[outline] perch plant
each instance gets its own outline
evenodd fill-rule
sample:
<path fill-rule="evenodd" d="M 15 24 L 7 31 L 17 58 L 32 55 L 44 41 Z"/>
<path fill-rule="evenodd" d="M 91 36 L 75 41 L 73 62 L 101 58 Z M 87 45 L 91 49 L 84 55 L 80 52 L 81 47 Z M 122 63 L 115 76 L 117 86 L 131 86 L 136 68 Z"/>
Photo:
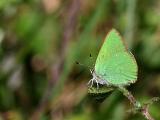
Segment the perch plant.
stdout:
<path fill-rule="evenodd" d="M 112 29 L 108 34 L 101 48 L 97 58 L 96 61 L 94 69 L 90 70 L 93 77 L 88 83 L 88 92 L 93 94 L 97 94 L 109 92 L 114 90 L 117 89 L 122 92 L 124 96 L 126 96 L 133 105 L 134 106 L 134 110 L 141 113 L 147 120 L 154 120 L 151 116 L 148 111 L 148 107 L 153 101 L 157 101 L 158 99 L 159 98 L 154 98 L 146 104 L 142 104 L 136 100 L 132 94 L 126 88 L 126 86 L 128 86 L 131 84 L 136 82 L 137 78 L 138 70 L 138 66 L 136 61 L 132 53 L 128 51 L 124 41 L 119 34 L 115 29 Z"/>

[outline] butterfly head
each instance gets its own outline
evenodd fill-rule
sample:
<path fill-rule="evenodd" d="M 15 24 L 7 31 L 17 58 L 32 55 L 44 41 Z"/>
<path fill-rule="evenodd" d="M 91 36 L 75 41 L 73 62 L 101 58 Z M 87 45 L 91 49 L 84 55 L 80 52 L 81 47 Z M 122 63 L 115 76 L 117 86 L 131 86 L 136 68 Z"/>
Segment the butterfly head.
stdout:
<path fill-rule="evenodd" d="M 90 69 L 91 74 L 93 75 L 94 73 L 94 69 Z"/>

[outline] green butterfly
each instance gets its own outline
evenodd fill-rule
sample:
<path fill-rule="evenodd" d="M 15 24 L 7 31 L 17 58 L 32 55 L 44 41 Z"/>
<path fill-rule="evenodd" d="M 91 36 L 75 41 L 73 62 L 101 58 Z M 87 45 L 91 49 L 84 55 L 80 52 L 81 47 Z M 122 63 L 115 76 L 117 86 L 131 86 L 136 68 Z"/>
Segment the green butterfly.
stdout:
<path fill-rule="evenodd" d="M 136 82 L 137 78 L 138 67 L 135 59 L 132 53 L 128 51 L 126 46 L 123 40 L 119 34 L 115 29 L 112 29 L 108 34 L 101 48 L 97 58 L 96 61 L 95 66 L 93 70 L 91 70 L 91 73 L 93 77 L 88 83 L 89 86 L 91 83 L 91 88 L 94 82 L 95 83 L 97 84 L 97 89 L 99 86 L 99 84 L 111 86 L 122 86 L 122 87 L 130 84 Z"/>

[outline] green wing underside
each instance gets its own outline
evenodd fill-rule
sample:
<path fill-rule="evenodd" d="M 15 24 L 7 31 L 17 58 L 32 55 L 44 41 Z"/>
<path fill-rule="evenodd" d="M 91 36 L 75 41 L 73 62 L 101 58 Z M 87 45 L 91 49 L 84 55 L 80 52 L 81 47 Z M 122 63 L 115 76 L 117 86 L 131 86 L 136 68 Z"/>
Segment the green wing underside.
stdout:
<path fill-rule="evenodd" d="M 96 74 L 102 78 L 104 80 L 113 85 L 127 85 L 136 81 L 137 77 L 137 64 L 135 60 L 133 55 L 129 52 L 127 50 L 122 40 L 122 39 L 116 30 L 115 31 L 114 29 L 110 31 L 105 40 L 97 58 L 95 66 L 95 70 Z"/>
<path fill-rule="evenodd" d="M 95 67 L 96 74 L 100 76 L 103 80 L 105 80 L 112 85 L 127 85 L 131 83 L 134 83 L 137 79 L 137 68 L 136 61 L 135 61 L 133 56 L 129 53 L 125 52 L 121 52 L 114 55 L 109 59 L 105 61 L 104 62 L 102 58 L 103 64 L 98 64 L 102 61 L 101 60 L 100 58 L 98 63 L 98 60 L 97 63 Z"/>

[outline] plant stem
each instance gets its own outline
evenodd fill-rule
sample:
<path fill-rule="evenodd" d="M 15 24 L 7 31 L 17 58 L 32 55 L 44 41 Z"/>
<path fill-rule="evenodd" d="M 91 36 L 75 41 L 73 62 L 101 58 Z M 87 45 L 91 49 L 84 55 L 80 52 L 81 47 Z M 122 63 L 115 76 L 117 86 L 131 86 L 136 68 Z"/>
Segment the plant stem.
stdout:
<path fill-rule="evenodd" d="M 76 26 L 75 27 L 77 19 L 79 10 L 80 10 L 80 0 L 72 0 L 71 4 L 65 12 L 68 13 L 66 19 L 64 21 L 64 29 L 62 37 L 61 46 L 58 53 L 57 59 L 55 63 L 49 67 L 49 76 L 48 74 L 49 79 L 48 84 L 46 88 L 46 90 L 40 101 L 40 103 L 36 110 L 34 111 L 33 115 L 32 115 L 30 120 L 39 120 L 41 116 L 41 114 L 43 114 L 47 108 L 51 98 L 54 91 L 61 91 L 59 90 L 63 87 L 59 87 L 62 85 L 63 86 L 64 81 L 59 81 L 62 70 L 62 66 L 65 59 L 66 53 L 66 49 L 67 49 L 72 36 Z M 55 82 L 56 80 L 56 84 Z"/>
<path fill-rule="evenodd" d="M 128 99 L 139 112 L 148 120 L 154 120 L 154 119 L 150 114 L 148 110 L 148 105 L 150 104 L 141 105 L 140 102 L 138 102 L 132 94 L 132 93 L 127 90 L 126 88 L 122 87 L 119 88 L 119 89 L 123 94 L 123 95 L 127 97 Z"/>
<path fill-rule="evenodd" d="M 126 41 L 127 40 L 129 50 L 130 48 L 131 50 L 133 46 L 133 42 L 136 26 L 136 14 L 137 0 L 126 0 L 127 7 L 126 14 L 126 21 L 127 19 L 126 23 L 125 36 Z"/>

